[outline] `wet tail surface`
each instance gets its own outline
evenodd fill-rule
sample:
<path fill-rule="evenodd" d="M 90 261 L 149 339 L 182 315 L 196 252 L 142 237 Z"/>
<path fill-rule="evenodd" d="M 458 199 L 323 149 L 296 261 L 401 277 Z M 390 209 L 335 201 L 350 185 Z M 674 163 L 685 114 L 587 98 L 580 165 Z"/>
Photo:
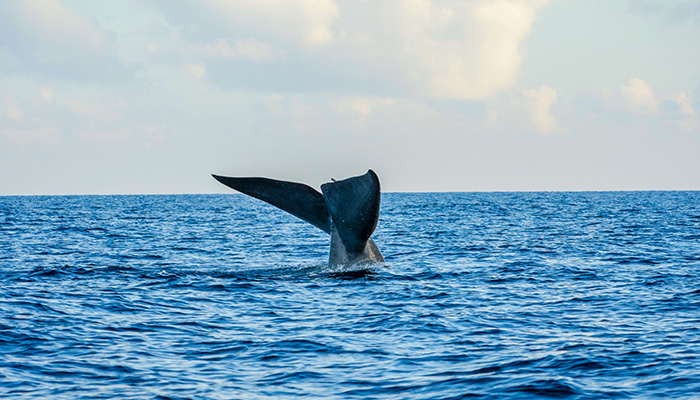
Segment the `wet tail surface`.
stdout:
<path fill-rule="evenodd" d="M 307 222 L 330 234 L 331 230 L 330 218 L 328 213 L 323 195 L 311 187 L 304 184 L 257 177 L 226 177 L 212 174 L 214 178 L 221 183 L 235 190 L 266 202 Z"/>
<path fill-rule="evenodd" d="M 369 170 L 364 175 L 353 177 L 343 180 L 326 183 L 321 186 L 323 194 L 304 184 L 257 177 L 228 177 L 212 175 L 217 181 L 235 190 L 266 202 L 311 224 L 331 235 L 330 265 L 336 265 L 354 263 L 367 260 L 383 262 L 384 258 L 376 245 L 370 238 L 378 223 L 381 196 L 379 179 L 374 171 Z"/>
<path fill-rule="evenodd" d="M 380 200 L 380 186 L 378 176 L 370 169 L 366 174 L 339 181 L 324 184 L 321 187 L 333 225 L 350 257 L 354 258 L 365 250 L 368 241 L 376 227 L 379 216 Z"/>

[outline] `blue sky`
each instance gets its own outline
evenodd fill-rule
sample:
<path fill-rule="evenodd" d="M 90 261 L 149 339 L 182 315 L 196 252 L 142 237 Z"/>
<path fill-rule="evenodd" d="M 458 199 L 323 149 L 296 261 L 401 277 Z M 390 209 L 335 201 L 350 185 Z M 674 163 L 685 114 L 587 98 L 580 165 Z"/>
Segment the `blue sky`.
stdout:
<path fill-rule="evenodd" d="M 700 190 L 700 5 L 697 1 L 521 0 L 351 0 L 121 1 L 25 0 L 0 3 L 0 195 L 25 194 L 201 193 L 228 192 L 208 175 L 266 176 L 318 185 L 330 179 L 360 174 L 372 167 L 379 175 L 385 191 L 618 190 Z"/>

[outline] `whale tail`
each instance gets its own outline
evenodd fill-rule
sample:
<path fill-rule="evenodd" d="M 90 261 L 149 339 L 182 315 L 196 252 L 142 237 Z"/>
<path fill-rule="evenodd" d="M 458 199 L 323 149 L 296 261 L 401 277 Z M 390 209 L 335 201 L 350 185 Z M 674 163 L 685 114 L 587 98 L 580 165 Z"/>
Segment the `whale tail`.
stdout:
<path fill-rule="evenodd" d="M 385 261 L 371 236 L 378 222 L 380 199 L 380 188 L 378 176 L 370 169 L 366 174 L 338 181 L 334 181 L 321 185 L 322 193 L 304 184 L 257 177 L 230 177 L 211 175 L 219 182 L 233 189 L 266 202 L 311 224 L 331 235 L 330 265 L 349 264 L 364 260 Z"/>
<path fill-rule="evenodd" d="M 217 181 L 235 190 L 268 203 L 309 223 L 329 234 L 331 233 L 331 223 L 323 195 L 314 189 L 304 184 L 256 177 L 226 177 L 211 174 Z"/>
<path fill-rule="evenodd" d="M 375 261 L 385 261 L 374 243 L 370 238 L 377 225 L 380 206 L 380 185 L 378 176 L 370 169 L 366 174 L 359 176 L 323 184 L 321 188 L 332 223 L 332 231 L 330 264 L 346 264 L 367 259 Z"/>

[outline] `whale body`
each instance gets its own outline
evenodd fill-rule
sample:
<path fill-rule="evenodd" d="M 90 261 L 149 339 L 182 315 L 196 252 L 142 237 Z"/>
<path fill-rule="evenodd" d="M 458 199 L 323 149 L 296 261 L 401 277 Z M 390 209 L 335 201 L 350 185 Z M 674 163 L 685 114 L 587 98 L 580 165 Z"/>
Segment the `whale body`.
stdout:
<path fill-rule="evenodd" d="M 363 175 L 321 184 L 321 193 L 305 184 L 277 180 L 259 177 L 228 177 L 211 174 L 217 181 L 235 190 L 268 203 L 297 217 L 315 226 L 331 236 L 331 245 L 329 259 L 329 265 L 333 266 L 354 264 L 373 261 L 384 262 L 384 258 L 371 237 L 378 222 L 380 203 L 380 184 L 376 173 L 370 169 Z"/>

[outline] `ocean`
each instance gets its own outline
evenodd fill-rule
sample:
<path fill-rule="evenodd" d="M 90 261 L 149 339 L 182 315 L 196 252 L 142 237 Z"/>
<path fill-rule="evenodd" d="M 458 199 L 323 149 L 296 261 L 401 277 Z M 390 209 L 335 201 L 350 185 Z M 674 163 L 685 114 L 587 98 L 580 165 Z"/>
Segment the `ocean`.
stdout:
<path fill-rule="evenodd" d="M 379 225 L 373 237 L 388 262 L 351 268 L 328 268 L 329 235 L 263 202 L 240 195 L 52 196 L 9 196 L 0 198 L 0 399 L 275 399 L 298 398 L 359 399 L 617 399 L 700 399 L 700 192 L 509 192 L 500 193 L 383 193 Z"/>

